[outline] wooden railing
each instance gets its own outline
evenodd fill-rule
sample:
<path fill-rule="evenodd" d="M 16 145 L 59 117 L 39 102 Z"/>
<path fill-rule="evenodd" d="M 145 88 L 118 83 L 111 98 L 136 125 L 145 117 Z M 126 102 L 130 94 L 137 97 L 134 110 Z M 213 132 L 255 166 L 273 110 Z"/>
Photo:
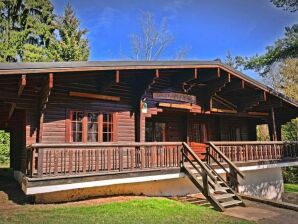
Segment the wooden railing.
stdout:
<path fill-rule="evenodd" d="M 238 176 L 242 177 L 240 178 L 245 178 L 245 177 L 244 173 L 240 171 L 238 167 L 231 161 L 231 159 L 226 156 L 213 142 L 209 142 L 207 145 L 206 154 L 206 159 L 207 163 L 211 168 L 212 166 L 213 165 L 217 165 L 225 172 L 226 178 L 225 180 L 221 179 L 224 181 L 228 183 L 228 184 L 232 189 L 237 191 L 238 186 L 239 184 L 238 180 Z M 228 167 L 228 170 L 225 165 L 225 163 Z"/>
<path fill-rule="evenodd" d="M 114 143 L 98 144 L 34 144 L 27 147 L 27 175 L 31 177 L 38 177 L 65 176 L 76 175 L 95 174 L 116 173 L 136 171 L 156 170 L 174 168 L 180 168 L 182 142 L 167 142 L 159 143 L 155 142 L 153 143 L 132 143 L 114 144 Z"/>
<path fill-rule="evenodd" d="M 273 160 L 277 160 L 298 159 L 298 142 L 290 142 L 274 141 L 270 142 L 260 141 L 251 141 L 246 142 L 209 142 L 218 148 L 229 160 L 235 163 L 240 162 L 263 161 Z M 211 155 L 219 162 L 226 162 L 221 158 L 219 157 L 218 153 L 214 152 L 215 151 L 210 151 Z"/>
<path fill-rule="evenodd" d="M 215 184 L 217 183 L 217 179 L 206 165 L 195 153 L 186 143 L 183 143 L 182 154 L 182 168 L 183 166 L 186 170 L 189 169 L 185 166 L 185 162 L 186 163 L 190 164 L 193 169 L 194 169 L 202 176 L 203 186 L 200 186 L 200 190 L 204 193 L 204 195 L 208 196 L 210 195 L 209 186 L 209 177 Z"/>

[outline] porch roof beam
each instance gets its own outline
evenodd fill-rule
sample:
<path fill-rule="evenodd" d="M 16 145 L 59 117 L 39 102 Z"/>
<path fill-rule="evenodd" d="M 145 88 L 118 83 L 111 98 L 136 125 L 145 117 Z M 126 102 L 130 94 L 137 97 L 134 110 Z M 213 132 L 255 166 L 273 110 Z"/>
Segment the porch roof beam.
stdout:
<path fill-rule="evenodd" d="M 240 79 L 234 79 L 232 78 L 230 83 L 229 83 L 225 86 L 226 87 L 222 89 L 221 93 L 224 94 L 229 93 L 235 91 L 237 91 L 245 89 L 245 81 Z"/>
<path fill-rule="evenodd" d="M 21 96 L 25 87 L 27 82 L 26 77 L 26 75 L 22 75 L 20 79 L 18 91 L 18 94 L 17 94 L 19 98 Z"/>
<path fill-rule="evenodd" d="M 244 97 L 246 98 L 245 101 L 239 104 L 238 105 L 238 109 L 241 111 L 246 111 L 256 107 L 262 102 L 263 102 L 267 101 L 266 94 L 265 95 L 263 91 L 256 91 L 258 92 L 254 95 L 250 95 L 249 97 Z"/>
<path fill-rule="evenodd" d="M 47 78 L 46 77 L 45 83 L 42 89 L 40 94 L 41 94 L 40 106 L 41 110 L 41 111 L 45 110 L 46 106 L 47 103 L 52 89 L 54 84 L 53 73 L 50 73 Z"/>
<path fill-rule="evenodd" d="M 207 111 L 211 111 L 212 105 L 212 98 L 218 91 L 219 93 L 224 86 L 231 81 L 230 76 L 229 74 L 220 74 L 220 77 L 214 81 L 208 83 L 208 85 L 204 86 L 193 92 L 198 98 L 202 105 L 202 107 L 205 112 Z"/>

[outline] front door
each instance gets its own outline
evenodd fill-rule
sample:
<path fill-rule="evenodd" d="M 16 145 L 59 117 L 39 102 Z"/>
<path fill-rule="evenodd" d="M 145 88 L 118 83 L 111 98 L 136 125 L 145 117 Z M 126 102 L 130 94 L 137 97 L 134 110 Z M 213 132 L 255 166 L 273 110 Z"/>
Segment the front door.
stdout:
<path fill-rule="evenodd" d="M 161 122 L 149 121 L 151 122 L 146 122 L 146 142 L 165 142 L 166 140 L 166 130 L 167 126 L 165 122 Z"/>
<path fill-rule="evenodd" d="M 193 122 L 191 125 L 190 145 L 190 146 L 194 152 L 198 155 L 200 159 L 204 159 L 205 158 L 204 154 L 206 153 L 206 144 L 205 144 L 207 141 L 207 127 L 205 123 L 197 122 Z"/>

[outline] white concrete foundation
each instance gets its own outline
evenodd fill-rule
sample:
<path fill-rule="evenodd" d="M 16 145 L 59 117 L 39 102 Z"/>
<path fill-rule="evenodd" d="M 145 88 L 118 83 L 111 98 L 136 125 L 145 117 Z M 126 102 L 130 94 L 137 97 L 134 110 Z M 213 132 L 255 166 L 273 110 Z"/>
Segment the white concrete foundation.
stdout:
<path fill-rule="evenodd" d="M 239 193 L 251 196 L 261 197 L 263 198 L 276 200 L 280 200 L 282 195 L 283 189 L 283 184 L 282 169 L 280 168 L 269 168 L 271 169 L 254 170 L 248 171 L 244 171 L 245 176 L 244 180 L 240 178 L 239 177 L 239 182 L 240 184 L 238 188 Z"/>
<path fill-rule="evenodd" d="M 25 192 L 36 196 L 36 202 L 43 203 L 50 203 L 76 200 L 99 196 L 122 195 L 136 195 L 159 196 L 182 196 L 199 192 L 190 180 L 182 173 L 176 173 L 178 174 L 161 175 L 142 177 L 128 178 L 109 180 L 105 180 L 89 182 L 84 182 L 73 184 L 69 184 L 35 187 L 28 188 L 23 186 Z M 283 192 L 283 180 L 281 167 L 274 167 L 259 169 L 249 169 L 249 167 L 241 167 L 241 168 L 245 175 L 245 179 L 238 178 L 239 182 L 238 192 L 242 194 L 276 200 L 280 200 Z M 224 177 L 225 179 L 225 174 L 219 172 Z"/>
<path fill-rule="evenodd" d="M 161 196 L 184 196 L 184 195 L 197 193 L 200 192 L 196 188 L 187 177 L 180 177 L 180 178 L 161 180 L 142 182 L 136 183 L 118 184 L 107 186 L 87 188 L 68 190 L 61 191 L 49 193 L 37 194 L 35 196 L 35 203 L 48 203 L 63 202 L 79 200 L 100 196 L 131 195 Z"/>

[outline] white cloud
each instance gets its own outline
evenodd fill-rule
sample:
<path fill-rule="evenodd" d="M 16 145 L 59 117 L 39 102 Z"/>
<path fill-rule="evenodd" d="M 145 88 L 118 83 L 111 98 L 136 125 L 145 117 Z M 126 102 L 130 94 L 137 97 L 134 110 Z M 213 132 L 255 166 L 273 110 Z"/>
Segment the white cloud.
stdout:
<path fill-rule="evenodd" d="M 193 3 L 193 0 L 169 0 L 165 5 L 163 8 L 164 11 L 170 15 L 166 16 L 170 19 L 176 19 L 174 18 L 178 15 L 180 10 L 187 6 L 188 6 Z"/>

